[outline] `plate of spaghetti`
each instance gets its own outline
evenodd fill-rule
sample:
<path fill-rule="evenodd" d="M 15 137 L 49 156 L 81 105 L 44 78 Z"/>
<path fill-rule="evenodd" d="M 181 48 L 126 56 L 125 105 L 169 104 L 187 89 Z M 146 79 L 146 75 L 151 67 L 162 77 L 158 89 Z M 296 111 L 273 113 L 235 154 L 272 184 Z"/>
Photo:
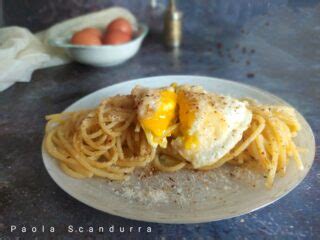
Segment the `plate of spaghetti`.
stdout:
<path fill-rule="evenodd" d="M 195 223 L 219 220 L 233 217 L 248 213 L 272 203 L 287 194 L 303 180 L 312 166 L 315 153 L 315 141 L 311 128 L 301 114 L 283 100 L 269 93 L 253 87 L 231 81 L 209 77 L 191 76 L 158 76 L 124 82 L 101 89 L 79 100 L 61 113 L 54 113 L 46 116 L 47 121 L 42 149 L 44 164 L 51 177 L 66 192 L 78 200 L 92 207 L 111 214 L 137 220 L 165 223 Z"/>

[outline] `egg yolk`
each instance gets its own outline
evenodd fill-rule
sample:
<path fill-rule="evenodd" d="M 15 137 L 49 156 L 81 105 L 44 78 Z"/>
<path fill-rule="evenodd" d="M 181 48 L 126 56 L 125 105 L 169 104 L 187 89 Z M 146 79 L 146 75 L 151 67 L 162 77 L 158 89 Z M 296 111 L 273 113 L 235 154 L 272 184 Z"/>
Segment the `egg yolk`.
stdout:
<path fill-rule="evenodd" d="M 177 97 L 175 92 L 165 90 L 160 93 L 160 99 L 159 104 L 157 107 L 156 111 L 152 113 L 152 115 L 146 118 L 139 119 L 144 129 L 150 131 L 154 136 L 159 137 L 165 137 L 171 134 L 167 132 L 167 130 L 172 123 L 175 118 L 175 112 L 177 101 Z"/>
<path fill-rule="evenodd" d="M 190 129 L 191 129 L 195 119 L 195 114 L 191 107 L 192 105 L 183 91 L 182 91 L 178 93 L 179 118 L 180 123 L 179 128 L 179 130 L 181 135 L 186 149 L 191 149 L 197 147 L 199 143 L 196 134 L 192 134 L 190 133 Z"/>

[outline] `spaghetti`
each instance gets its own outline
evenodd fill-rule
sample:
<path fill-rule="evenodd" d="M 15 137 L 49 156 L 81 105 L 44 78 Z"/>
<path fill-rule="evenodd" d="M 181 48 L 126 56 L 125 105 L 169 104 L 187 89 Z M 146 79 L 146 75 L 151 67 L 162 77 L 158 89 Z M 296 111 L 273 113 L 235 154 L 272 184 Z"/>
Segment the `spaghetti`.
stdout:
<path fill-rule="evenodd" d="M 144 167 L 152 163 L 158 170 L 166 172 L 174 172 L 184 169 L 193 169 L 192 165 L 170 147 L 170 140 L 167 148 L 156 148 L 148 144 L 145 134 L 138 122 L 134 105 L 134 100 L 131 95 L 111 97 L 105 100 L 96 108 L 75 112 L 68 112 L 46 116 L 47 122 L 44 144 L 47 152 L 57 160 L 62 170 L 67 174 L 75 178 L 90 178 L 95 176 L 115 180 L 124 180 L 138 167 Z M 240 165 L 255 164 L 263 171 L 266 178 L 266 186 L 271 187 L 277 172 L 284 176 L 290 159 L 293 157 L 299 169 L 304 169 L 296 146 L 293 139 L 301 127 L 295 117 L 293 109 L 286 107 L 268 106 L 260 105 L 250 102 L 249 107 L 254 115 L 249 128 L 245 131 L 241 140 L 232 150 L 212 165 L 197 169 L 205 171 L 220 167 L 227 163 Z"/>

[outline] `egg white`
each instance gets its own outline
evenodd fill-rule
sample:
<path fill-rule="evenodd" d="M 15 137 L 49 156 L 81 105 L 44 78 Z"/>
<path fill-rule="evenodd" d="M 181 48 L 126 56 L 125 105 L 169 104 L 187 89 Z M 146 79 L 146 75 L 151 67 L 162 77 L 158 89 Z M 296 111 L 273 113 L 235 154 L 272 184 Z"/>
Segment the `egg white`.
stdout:
<path fill-rule="evenodd" d="M 228 96 L 223 96 L 207 92 L 201 88 L 198 87 L 185 85 L 179 87 L 178 91 L 183 91 L 190 102 L 188 109 L 194 113 L 194 119 L 192 125 L 187 129 L 182 129 L 182 131 L 178 137 L 172 141 L 172 147 L 182 156 L 187 160 L 191 162 L 194 168 L 198 168 L 213 164 L 226 154 L 241 140 L 243 133 L 250 125 L 252 118 L 252 113 L 247 107 L 247 103 L 235 99 Z M 195 143 L 190 146 L 186 146 L 186 135 L 196 136 L 197 140 Z"/>

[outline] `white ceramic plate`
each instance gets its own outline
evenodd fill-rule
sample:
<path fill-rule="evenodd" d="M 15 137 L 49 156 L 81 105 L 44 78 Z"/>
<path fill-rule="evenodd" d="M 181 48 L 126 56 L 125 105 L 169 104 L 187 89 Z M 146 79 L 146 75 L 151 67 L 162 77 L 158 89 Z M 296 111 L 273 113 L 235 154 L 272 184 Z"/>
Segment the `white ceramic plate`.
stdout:
<path fill-rule="evenodd" d="M 274 187 L 270 191 L 264 187 L 264 180 L 261 176 L 242 168 L 227 166 L 205 173 L 201 172 L 185 171 L 174 173 L 161 173 L 139 180 L 137 176 L 139 171 L 127 182 L 112 182 L 101 179 L 94 179 L 78 180 L 65 175 L 59 168 L 56 162 L 42 148 L 43 161 L 48 172 L 55 182 L 65 191 L 76 199 L 92 207 L 111 214 L 137 220 L 166 223 L 195 223 L 212 221 L 230 218 L 254 211 L 279 199 L 289 192 L 301 182 L 308 172 L 313 162 L 315 153 L 315 141 L 311 128 L 303 117 L 298 113 L 298 119 L 303 127 L 296 139 L 296 144 L 309 150 L 301 155 L 305 168 L 302 172 L 296 169 L 294 160 L 290 162 L 286 177 L 276 177 Z M 284 101 L 269 93 L 250 86 L 234 82 L 210 77 L 188 76 L 159 76 L 134 80 L 113 85 L 97 91 L 85 97 L 68 107 L 65 111 L 72 111 L 97 106 L 102 99 L 117 94 L 128 94 L 134 86 L 138 84 L 148 87 L 157 87 L 166 86 L 172 83 L 202 85 L 206 90 L 236 97 L 248 97 L 253 98 L 263 103 L 289 105 Z"/>

